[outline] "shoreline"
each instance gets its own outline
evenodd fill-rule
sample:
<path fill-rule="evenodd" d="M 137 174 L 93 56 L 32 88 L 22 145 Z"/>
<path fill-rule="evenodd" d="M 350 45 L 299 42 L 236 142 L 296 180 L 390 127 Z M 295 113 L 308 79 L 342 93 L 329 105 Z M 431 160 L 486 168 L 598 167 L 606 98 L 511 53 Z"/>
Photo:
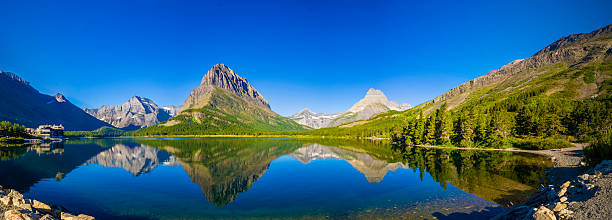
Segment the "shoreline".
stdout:
<path fill-rule="evenodd" d="M 0 220 L 25 219 L 56 220 L 54 219 L 88 220 L 94 220 L 94 217 L 82 214 L 75 215 L 71 214 L 63 207 L 56 205 L 48 205 L 40 201 L 26 198 L 20 193 L 13 189 L 5 189 L 0 185 Z"/>

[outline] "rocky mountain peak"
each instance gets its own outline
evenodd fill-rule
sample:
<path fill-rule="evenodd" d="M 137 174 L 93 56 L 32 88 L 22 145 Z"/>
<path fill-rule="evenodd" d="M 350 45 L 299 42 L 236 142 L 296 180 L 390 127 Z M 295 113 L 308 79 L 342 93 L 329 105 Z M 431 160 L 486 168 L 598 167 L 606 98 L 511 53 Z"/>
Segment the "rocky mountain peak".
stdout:
<path fill-rule="evenodd" d="M 103 106 L 97 109 L 83 109 L 89 114 L 118 128 L 130 129 L 134 129 L 151 126 L 167 120 L 171 117 L 168 112 L 162 109 L 150 99 L 138 96 L 133 96 L 126 102 L 121 105 L 115 106 Z"/>
<path fill-rule="evenodd" d="M 57 102 L 61 103 L 68 102 L 66 98 L 60 93 L 57 93 L 54 97 Z"/>
<path fill-rule="evenodd" d="M 363 99 L 353 105 L 347 112 L 351 112 L 355 113 L 360 112 L 367 108 L 368 106 L 377 105 L 383 105 L 387 107 L 392 110 L 397 110 L 401 111 L 406 110 L 411 106 L 405 104 L 401 105 L 396 102 L 390 102 L 382 91 L 372 88 L 370 88 Z"/>
<path fill-rule="evenodd" d="M 255 105 L 270 109 L 268 101 L 244 78 L 235 73 L 232 69 L 223 64 L 216 64 L 205 74 L 201 81 L 201 85 L 192 91 L 190 95 L 185 102 L 182 109 L 199 108 L 208 104 L 207 101 L 211 93 L 217 88 L 221 88 L 242 98 Z"/>
<path fill-rule="evenodd" d="M 305 108 L 303 109 L 296 114 L 297 115 L 306 114 L 310 114 L 310 115 L 314 114 L 309 108 Z"/>
<path fill-rule="evenodd" d="M 381 90 L 373 89 L 375 88 L 371 88 L 367 91 L 366 96 L 366 97 L 371 96 L 369 97 L 383 96 L 383 97 L 385 96 L 383 92 Z"/>

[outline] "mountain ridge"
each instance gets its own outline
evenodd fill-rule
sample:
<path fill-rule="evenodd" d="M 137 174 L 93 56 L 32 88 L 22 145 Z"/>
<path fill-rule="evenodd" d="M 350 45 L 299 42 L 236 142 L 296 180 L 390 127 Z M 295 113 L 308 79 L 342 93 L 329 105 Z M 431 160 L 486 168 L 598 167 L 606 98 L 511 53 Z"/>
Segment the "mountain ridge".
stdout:
<path fill-rule="evenodd" d="M 0 106 L 4 106 L 0 110 L 0 121 L 8 121 L 24 125 L 28 127 L 34 127 L 45 124 L 63 124 L 66 130 L 93 130 L 105 126 L 112 127 L 112 126 L 86 113 L 80 108 L 71 103 L 65 96 L 59 93 L 52 96 L 41 93 L 30 85 L 30 83 L 13 73 L 0 71 L 0 92 L 3 96 L 0 100 Z"/>
<path fill-rule="evenodd" d="M 102 106 L 96 109 L 91 109 L 83 108 L 84 111 L 91 115 L 116 127 L 131 130 L 158 124 L 171 118 L 171 117 L 166 111 L 161 108 L 150 99 L 138 96 L 133 96 L 126 102 L 121 105 L 113 106 Z"/>

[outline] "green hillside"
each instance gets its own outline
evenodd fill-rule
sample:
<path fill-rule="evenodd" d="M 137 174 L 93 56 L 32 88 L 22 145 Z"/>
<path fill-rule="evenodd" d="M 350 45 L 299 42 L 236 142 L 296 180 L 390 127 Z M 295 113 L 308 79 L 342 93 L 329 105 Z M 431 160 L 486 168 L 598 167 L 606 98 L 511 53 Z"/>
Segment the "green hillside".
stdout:
<path fill-rule="evenodd" d="M 610 93 L 612 86 L 612 27 L 608 26 L 588 34 L 572 35 L 559 40 L 527 59 L 515 61 L 497 70 L 467 82 L 430 101 L 404 112 L 390 112 L 378 115 L 369 120 L 353 122 L 336 127 L 304 132 L 311 135 L 359 137 L 382 137 L 391 138 L 401 144 L 419 144 L 492 147 L 515 145 L 527 148 L 545 148 L 552 145 L 557 146 L 567 145 L 571 141 L 582 141 L 587 142 L 609 133 L 612 122 L 612 105 Z"/>
<path fill-rule="evenodd" d="M 303 126 L 298 124 L 291 120 L 281 116 L 273 112 L 269 109 L 253 104 L 243 99 L 232 93 L 220 88 L 216 88 L 211 94 L 208 100 L 208 105 L 200 108 L 188 109 L 183 111 L 178 115 L 168 121 L 155 126 L 144 128 L 133 132 L 134 135 L 255 135 L 273 132 L 290 131 L 301 131 L 306 130 Z"/>

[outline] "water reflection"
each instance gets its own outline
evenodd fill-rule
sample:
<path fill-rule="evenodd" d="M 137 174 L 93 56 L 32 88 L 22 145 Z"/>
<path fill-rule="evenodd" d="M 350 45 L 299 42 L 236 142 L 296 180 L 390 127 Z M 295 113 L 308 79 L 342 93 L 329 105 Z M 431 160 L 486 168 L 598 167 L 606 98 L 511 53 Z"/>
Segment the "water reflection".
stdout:
<path fill-rule="evenodd" d="M 373 183 L 381 182 L 388 171 L 395 171 L 401 168 L 410 168 L 402 162 L 395 162 L 391 163 L 384 160 L 380 160 L 373 157 L 368 154 L 355 152 L 335 147 L 316 144 L 305 144 L 302 148 L 298 149 L 292 153 L 290 155 L 305 164 L 307 164 L 314 160 L 323 159 L 339 159 L 347 161 L 347 162 L 364 175 L 368 182 Z"/>
<path fill-rule="evenodd" d="M 116 217 L 126 215 L 117 210 L 127 209 L 138 216 L 187 216 L 184 210 L 189 207 L 191 218 L 225 215 L 234 216 L 235 209 L 247 217 L 252 215 L 273 216 L 326 216 L 331 214 L 337 217 L 378 217 L 382 215 L 412 217 L 423 215 L 414 211 L 450 215 L 457 211 L 477 212 L 495 203 L 506 207 L 523 201 L 541 183 L 544 168 L 552 164 L 538 156 L 505 152 L 412 148 L 395 148 L 380 142 L 359 141 L 250 139 L 97 139 L 69 141 L 64 145 L 46 146 L 0 152 L 3 159 L 0 163 L 0 185 L 26 192 L 36 184 L 30 195 L 44 195 L 54 199 L 62 198 L 53 193 L 80 190 L 94 196 L 104 195 L 106 199 L 91 204 L 73 205 L 82 212 Z M 150 182 L 153 177 L 184 185 L 177 177 L 177 170 L 188 179 L 189 184 L 197 183 L 196 194 L 201 199 L 205 198 L 212 207 L 204 206 L 194 198 L 188 197 L 181 199 L 180 195 L 195 195 L 190 190 L 179 188 L 151 191 L 167 182 Z M 121 190 L 135 197 L 118 199 L 124 203 L 116 202 L 111 194 L 117 192 L 103 187 L 112 182 L 124 184 Z M 99 186 L 94 183 L 99 176 L 118 171 L 108 168 L 122 168 L 131 179 L 115 174 Z M 158 201 L 173 200 L 172 205 L 160 210 Z M 73 177 L 65 185 L 76 184 L 80 189 L 61 186 L 72 172 Z M 158 207 L 160 214 L 148 213 L 152 207 Z M 152 198 L 145 202 L 138 199 L 145 195 Z M 146 185 L 134 188 L 130 184 L 135 182 Z M 132 207 L 136 199 L 141 208 Z M 108 207 L 103 211 L 91 207 Z M 56 183 L 44 182 L 53 179 Z M 356 172 L 348 172 L 345 167 Z M 58 201 L 70 205 L 68 201 Z M 447 211 L 439 211 L 442 206 Z M 54 190 L 47 190 L 52 185 Z"/>
<path fill-rule="evenodd" d="M 176 158 L 164 151 L 155 148 L 134 143 L 127 143 L 123 144 L 117 144 L 112 147 L 111 148 L 100 153 L 86 162 L 88 164 L 98 164 L 104 167 L 119 167 L 124 169 L 136 176 L 146 173 L 149 173 L 161 164 L 166 165 L 175 165 L 177 162 Z"/>

